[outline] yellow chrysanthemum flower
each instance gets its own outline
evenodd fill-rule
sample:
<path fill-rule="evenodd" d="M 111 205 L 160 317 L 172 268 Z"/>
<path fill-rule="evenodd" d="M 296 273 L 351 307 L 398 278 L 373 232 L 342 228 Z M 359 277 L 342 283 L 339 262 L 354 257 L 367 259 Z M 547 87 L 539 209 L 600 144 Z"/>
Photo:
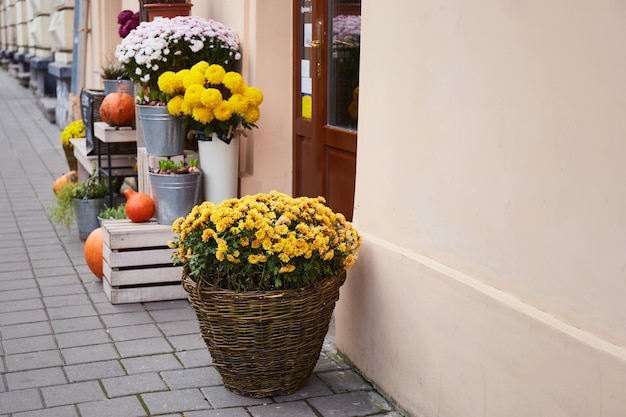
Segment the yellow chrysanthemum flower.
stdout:
<path fill-rule="evenodd" d="M 238 94 L 233 94 L 228 100 L 229 104 L 232 109 L 234 113 L 242 114 L 247 111 L 248 107 L 249 107 L 248 102 L 244 95 Z"/>
<path fill-rule="evenodd" d="M 177 95 L 169 100 L 167 104 L 168 111 L 171 115 L 176 116 L 181 116 L 183 113 L 182 109 L 183 101 L 184 101 L 182 96 L 181 95 Z"/>
<path fill-rule="evenodd" d="M 200 71 L 203 75 L 209 66 L 209 63 L 205 61 L 199 61 L 190 68 L 190 70 L 195 71 Z"/>
<path fill-rule="evenodd" d="M 244 92 L 245 97 L 252 106 L 259 106 L 262 102 L 264 98 L 262 91 L 258 88 L 254 87 L 247 87 Z"/>
<path fill-rule="evenodd" d="M 278 272 L 279 274 L 292 272 L 296 269 L 295 265 L 289 264 L 280 268 Z"/>
<path fill-rule="evenodd" d="M 349 254 L 344 260 L 342 264 L 343 268 L 346 270 L 350 269 L 356 261 L 358 257 L 358 253 L 351 253 L 353 254 Z"/>
<path fill-rule="evenodd" d="M 85 137 L 84 124 L 82 119 L 78 119 L 70 123 L 65 127 L 61 133 L 61 141 L 63 145 L 70 145 L 70 139 L 75 138 L 80 138 Z"/>
<path fill-rule="evenodd" d="M 245 91 L 245 85 L 242 77 L 239 73 L 232 71 L 228 71 L 224 76 L 222 82 L 233 94 L 242 93 Z"/>
<path fill-rule="evenodd" d="M 267 257 L 264 255 L 262 255 L 252 254 L 248 256 L 248 262 L 251 264 L 263 263 L 267 261 Z"/>
<path fill-rule="evenodd" d="M 159 76 L 157 84 L 160 90 L 164 93 L 169 95 L 173 95 L 177 93 L 178 82 L 177 81 L 176 73 L 172 71 L 167 71 Z"/>
<path fill-rule="evenodd" d="M 222 93 L 218 89 L 214 88 L 208 88 L 203 91 L 201 98 L 201 103 L 205 106 L 211 108 L 215 107 L 222 102 L 223 98 Z"/>
<path fill-rule="evenodd" d="M 190 70 L 183 79 L 183 85 L 185 89 L 189 89 L 193 85 L 197 84 L 204 85 L 206 81 L 204 74 L 204 72 L 198 71 Z"/>
<path fill-rule="evenodd" d="M 201 105 L 201 98 L 204 88 L 201 84 L 194 84 L 187 87 L 185 92 L 184 97 L 185 104 L 192 108 L 198 105 Z"/>
<path fill-rule="evenodd" d="M 214 120 L 214 116 L 213 111 L 209 108 L 202 106 L 195 106 L 192 111 L 192 118 L 200 123 L 204 124 L 208 124 Z"/>
<path fill-rule="evenodd" d="M 184 98 L 182 104 L 181 102 L 181 107 L 180 109 L 182 114 L 187 116 L 191 116 L 193 113 L 193 107 L 191 107 L 186 101 L 185 103 Z"/>
<path fill-rule="evenodd" d="M 226 256 L 226 260 L 229 262 L 236 264 L 237 264 L 241 263 L 241 259 L 239 259 L 235 256 L 231 254 L 227 254 Z"/>
<path fill-rule="evenodd" d="M 223 101 L 217 105 L 214 110 L 214 114 L 217 119 L 221 121 L 225 121 L 230 119 L 232 116 L 232 110 L 230 106 L 227 101 Z"/>
<path fill-rule="evenodd" d="M 253 124 L 251 123 L 255 123 L 259 120 L 260 116 L 260 111 L 258 107 L 249 107 L 243 114 L 244 120 L 248 123 Z"/>
<path fill-rule="evenodd" d="M 190 69 L 183 69 L 176 72 L 176 81 L 180 88 L 184 88 L 183 85 L 183 81 L 184 79 L 190 71 Z"/>
<path fill-rule="evenodd" d="M 205 77 L 208 83 L 215 85 L 221 84 L 226 73 L 225 69 L 221 65 L 213 64 L 208 67 L 205 72 Z"/>
<path fill-rule="evenodd" d="M 215 236 L 215 234 L 214 230 L 210 229 L 205 229 L 202 234 L 202 238 L 201 238 L 203 242 L 207 242 L 209 239 Z"/>

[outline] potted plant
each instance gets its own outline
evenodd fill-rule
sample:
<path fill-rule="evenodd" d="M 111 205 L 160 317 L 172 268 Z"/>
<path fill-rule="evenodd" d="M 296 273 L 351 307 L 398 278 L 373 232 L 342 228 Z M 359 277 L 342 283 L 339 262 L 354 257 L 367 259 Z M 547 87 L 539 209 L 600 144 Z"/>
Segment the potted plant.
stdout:
<path fill-rule="evenodd" d="M 98 220 L 101 227 L 103 221 L 112 220 L 123 220 L 127 219 L 125 211 L 125 202 L 115 207 L 109 207 L 105 205 L 98 215 Z"/>
<path fill-rule="evenodd" d="M 103 63 L 101 67 L 101 77 L 103 81 L 105 95 L 115 92 L 122 92 L 134 96 L 134 83 L 130 79 L 126 71 L 126 68 L 116 59 L 114 55 L 108 55 Z"/>
<path fill-rule="evenodd" d="M 165 71 L 178 71 L 190 67 L 197 62 L 203 60 L 213 63 L 220 62 L 228 68 L 232 68 L 241 57 L 239 50 L 239 39 L 233 30 L 216 21 L 204 19 L 197 16 L 180 16 L 172 18 L 164 18 L 142 23 L 125 37 L 116 49 L 116 57 L 124 66 L 132 81 L 140 84 L 141 89 L 138 93 L 138 103 L 137 110 L 144 134 L 146 150 L 149 155 L 169 156 L 182 154 L 184 143 L 182 119 L 171 116 L 165 107 L 168 97 L 158 89 L 157 81 L 159 76 Z"/>
<path fill-rule="evenodd" d="M 235 32 L 221 23 L 216 21 L 195 16 L 180 16 L 172 18 L 164 18 L 149 22 L 142 22 L 117 45 L 115 54 L 117 59 L 123 64 L 130 79 L 140 84 L 143 89 L 140 93 L 140 104 L 155 104 L 163 101 L 157 86 L 158 77 L 164 72 L 189 68 L 195 63 L 202 60 L 212 63 L 220 63 L 229 70 L 241 59 L 239 39 Z"/>
<path fill-rule="evenodd" d="M 94 171 L 86 182 L 70 182 L 63 185 L 55 194 L 55 199 L 51 205 L 47 207 L 47 213 L 50 219 L 56 223 L 65 227 L 69 230 L 76 218 L 80 240 L 85 240 L 93 230 L 99 227 L 98 215 L 106 203 L 108 194 L 108 186 L 100 182 L 94 169 Z"/>
<path fill-rule="evenodd" d="M 69 123 L 61 132 L 61 142 L 68 165 L 69 169 L 73 171 L 77 171 L 77 160 L 74 154 L 74 148 L 71 139 L 76 138 L 82 138 L 86 137 L 83 120 L 79 119 Z"/>
<path fill-rule="evenodd" d="M 195 135 L 198 140 L 198 152 L 203 172 L 204 198 L 215 203 L 237 196 L 239 151 L 238 135 L 246 129 L 253 129 L 260 116 L 259 107 L 263 100 L 263 93 L 259 88 L 248 86 L 241 75 L 235 71 L 228 71 L 221 65 L 200 61 L 191 67 L 177 72 L 169 71 L 162 73 L 158 80 L 158 88 L 170 98 L 167 104 L 168 111 L 171 115 L 184 118 L 184 123 Z"/>
<path fill-rule="evenodd" d="M 157 223 L 170 225 L 179 217 L 187 214 L 198 202 L 200 179 L 200 172 L 197 159 L 189 158 L 188 164 L 181 160 L 178 164 L 169 159 L 160 160 L 158 168 L 150 170 L 149 175 L 157 218 Z"/>
<path fill-rule="evenodd" d="M 184 218 L 177 219 L 171 229 L 178 235 L 170 246 L 176 249 L 173 262 L 183 265 L 183 285 L 195 310 L 203 337 L 209 349 L 215 366 L 222 376 L 224 385 L 233 392 L 253 397 L 263 397 L 290 394 L 303 387 L 316 364 L 340 288 L 345 278 L 344 272 L 356 262 L 360 238 L 356 229 L 340 214 L 327 207 L 323 198 L 293 197 L 273 191 L 224 201 L 219 204 L 204 202 L 196 207 Z"/>

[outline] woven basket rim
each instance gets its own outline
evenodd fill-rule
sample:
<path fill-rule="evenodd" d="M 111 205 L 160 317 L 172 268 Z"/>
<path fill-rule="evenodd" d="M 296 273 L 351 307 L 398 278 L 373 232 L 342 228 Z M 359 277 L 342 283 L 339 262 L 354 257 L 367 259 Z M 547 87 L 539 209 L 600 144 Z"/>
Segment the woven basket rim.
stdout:
<path fill-rule="evenodd" d="M 196 280 L 183 268 L 182 278 L 183 286 L 188 293 L 189 291 L 185 286 L 185 279 L 194 283 L 194 292 L 211 293 L 218 293 L 224 295 L 241 298 L 246 296 L 255 298 L 264 297 L 285 297 L 291 295 L 296 295 L 315 290 L 328 283 L 345 279 L 345 271 L 335 276 L 323 277 L 309 286 L 290 289 L 261 290 L 249 291 L 241 291 L 226 289 L 207 283 L 202 280 Z"/>

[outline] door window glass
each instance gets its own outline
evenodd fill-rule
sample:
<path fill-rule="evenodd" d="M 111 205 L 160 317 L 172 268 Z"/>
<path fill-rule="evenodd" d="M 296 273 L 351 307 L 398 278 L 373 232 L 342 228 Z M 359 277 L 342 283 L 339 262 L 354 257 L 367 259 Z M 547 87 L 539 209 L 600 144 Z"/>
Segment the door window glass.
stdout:
<path fill-rule="evenodd" d="M 312 11 L 312 0 L 301 0 L 300 3 L 300 58 L 301 56 L 300 65 L 300 116 L 304 118 L 311 119 L 312 115 L 312 62 L 313 34 Z"/>
<path fill-rule="evenodd" d="M 357 130 L 358 116 L 359 59 L 360 53 L 361 11 L 361 0 L 329 0 L 329 22 L 331 26 L 328 33 L 330 39 L 328 51 L 329 55 L 328 64 L 328 124 L 334 126 L 353 130 Z"/>

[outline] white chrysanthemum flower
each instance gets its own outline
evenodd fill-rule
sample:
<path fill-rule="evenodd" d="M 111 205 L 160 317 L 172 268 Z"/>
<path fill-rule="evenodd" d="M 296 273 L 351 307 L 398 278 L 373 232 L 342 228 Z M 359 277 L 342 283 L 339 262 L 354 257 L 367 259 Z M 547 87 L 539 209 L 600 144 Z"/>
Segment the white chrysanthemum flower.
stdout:
<path fill-rule="evenodd" d="M 204 44 L 202 41 L 198 40 L 192 40 L 190 46 L 191 51 L 195 53 L 196 53 L 203 49 L 204 45 Z"/>

